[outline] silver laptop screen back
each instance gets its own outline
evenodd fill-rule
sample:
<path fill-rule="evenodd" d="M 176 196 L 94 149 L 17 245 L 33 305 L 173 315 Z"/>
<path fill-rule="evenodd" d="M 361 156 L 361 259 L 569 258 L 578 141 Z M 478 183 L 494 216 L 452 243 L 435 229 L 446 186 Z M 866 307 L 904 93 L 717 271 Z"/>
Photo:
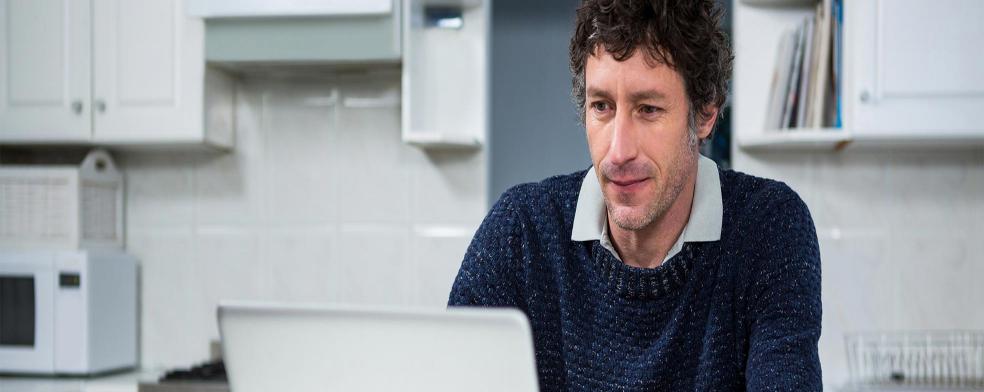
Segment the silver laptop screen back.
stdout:
<path fill-rule="evenodd" d="M 224 356 L 233 392 L 307 391 L 490 391 L 537 392 L 537 384 L 530 328 L 524 314 L 513 309 L 462 309 L 421 311 L 251 304 L 222 304 L 218 310 Z"/>

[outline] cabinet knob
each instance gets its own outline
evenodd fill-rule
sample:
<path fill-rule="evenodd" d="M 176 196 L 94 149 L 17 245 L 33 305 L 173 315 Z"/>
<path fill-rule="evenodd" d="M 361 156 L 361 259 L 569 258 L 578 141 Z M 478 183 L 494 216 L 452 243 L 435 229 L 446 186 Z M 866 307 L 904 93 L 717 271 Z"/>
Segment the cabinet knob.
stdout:
<path fill-rule="evenodd" d="M 104 113 L 106 110 L 106 104 L 104 100 L 100 99 L 96 101 L 96 108 L 100 113 Z"/>
<path fill-rule="evenodd" d="M 863 90 L 860 94 L 860 98 L 859 96 L 861 102 L 866 103 L 870 101 L 871 97 L 870 98 L 870 94 L 867 90 Z"/>
<path fill-rule="evenodd" d="M 71 107 L 72 111 L 76 114 L 81 114 L 81 113 L 83 109 L 83 104 L 81 100 L 75 100 L 71 103 Z"/>

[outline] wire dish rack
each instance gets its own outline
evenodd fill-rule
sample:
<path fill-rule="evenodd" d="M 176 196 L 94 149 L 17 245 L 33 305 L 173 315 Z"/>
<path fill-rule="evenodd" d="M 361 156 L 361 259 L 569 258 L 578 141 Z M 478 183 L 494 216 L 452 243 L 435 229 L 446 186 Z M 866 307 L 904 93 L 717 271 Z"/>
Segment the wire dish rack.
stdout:
<path fill-rule="evenodd" d="M 846 339 L 850 384 L 856 388 L 910 390 L 934 389 L 939 390 L 973 390 L 984 389 L 984 331 L 931 331 L 919 332 L 861 333 L 848 335 Z"/>

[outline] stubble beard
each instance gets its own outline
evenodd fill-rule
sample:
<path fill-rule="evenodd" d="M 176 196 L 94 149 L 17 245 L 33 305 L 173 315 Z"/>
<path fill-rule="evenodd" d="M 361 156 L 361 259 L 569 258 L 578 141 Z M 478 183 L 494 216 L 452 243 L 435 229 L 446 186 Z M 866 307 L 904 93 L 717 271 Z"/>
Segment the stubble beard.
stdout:
<path fill-rule="evenodd" d="M 661 219 L 681 194 L 687 182 L 687 168 L 693 166 L 697 158 L 697 153 L 689 139 L 685 139 L 679 153 L 672 162 L 662 183 L 656 182 L 656 196 L 646 205 L 643 213 L 638 213 L 639 207 L 631 207 L 621 206 L 613 203 L 609 195 L 605 194 L 604 197 L 607 209 L 612 220 L 620 229 L 631 231 L 637 231 L 647 227 L 655 221 Z M 655 168 L 650 166 L 645 168 L 653 181 L 660 181 Z M 606 176 L 610 173 L 618 171 L 622 169 L 603 165 L 602 171 Z"/>

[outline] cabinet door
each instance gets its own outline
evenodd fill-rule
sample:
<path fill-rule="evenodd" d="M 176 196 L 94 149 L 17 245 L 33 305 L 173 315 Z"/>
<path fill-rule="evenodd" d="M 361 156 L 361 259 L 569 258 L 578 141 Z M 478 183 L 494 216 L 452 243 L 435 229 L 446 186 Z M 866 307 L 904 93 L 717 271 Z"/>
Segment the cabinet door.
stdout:
<path fill-rule="evenodd" d="M 846 47 L 849 51 L 845 69 L 853 79 L 844 100 L 852 115 L 851 127 L 860 135 L 875 137 L 888 134 L 932 139 L 941 135 L 978 135 L 984 133 L 984 121 L 979 117 L 984 105 L 984 52 L 980 50 L 980 40 L 984 35 L 984 0 L 877 0 L 873 1 L 846 1 L 845 21 Z"/>
<path fill-rule="evenodd" d="M 93 140 L 103 143 L 168 143 L 201 140 L 203 136 L 203 122 L 204 28 L 202 20 L 185 16 L 183 0 L 93 0 L 94 61 L 93 86 L 94 117 Z"/>
<path fill-rule="evenodd" d="M 90 87 L 90 66 L 91 21 L 89 0 L 0 0 L 0 142 L 44 142 L 89 141 L 91 134 Z"/>

